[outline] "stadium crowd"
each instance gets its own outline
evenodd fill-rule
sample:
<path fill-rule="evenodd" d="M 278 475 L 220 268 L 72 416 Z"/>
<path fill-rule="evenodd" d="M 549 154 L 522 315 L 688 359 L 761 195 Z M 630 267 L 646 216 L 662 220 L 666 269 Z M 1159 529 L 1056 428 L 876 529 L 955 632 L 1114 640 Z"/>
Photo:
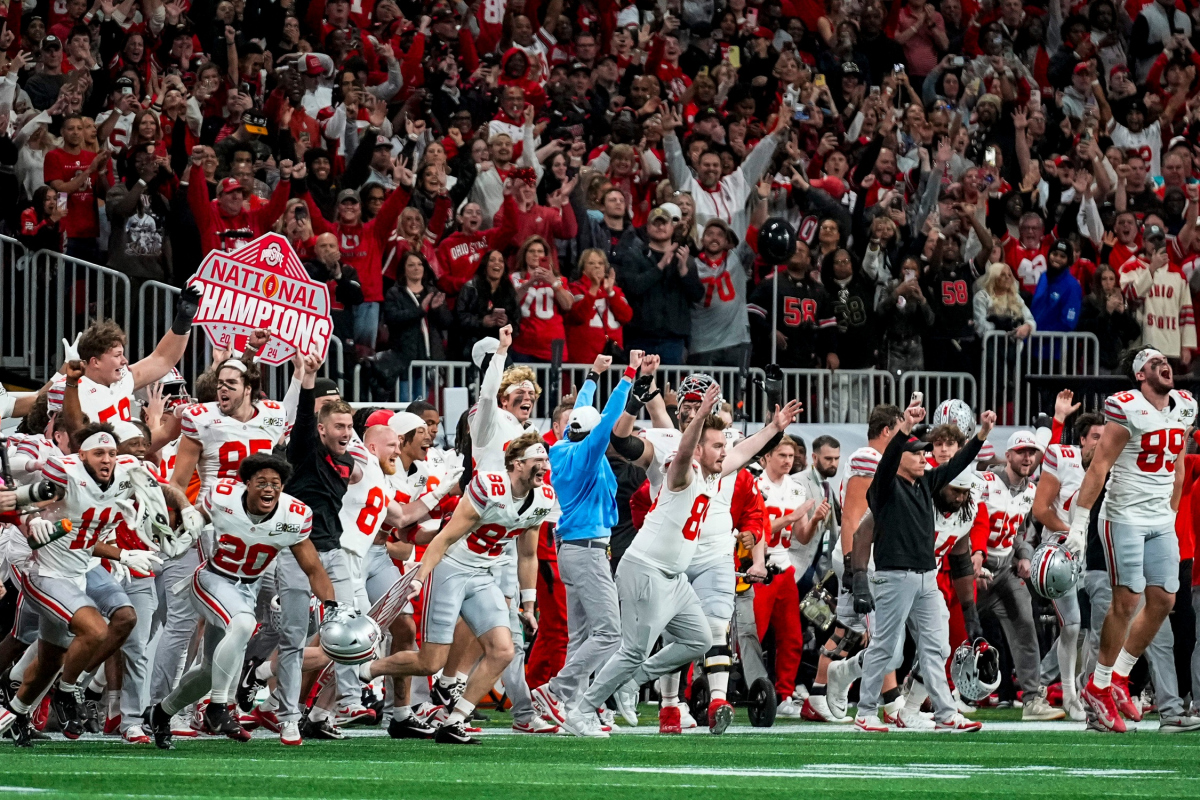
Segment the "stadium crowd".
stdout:
<path fill-rule="evenodd" d="M 162 747 L 202 731 L 241 738 L 260 725 L 290 744 L 389 719 L 392 736 L 467 743 L 476 707 L 502 678 L 519 732 L 604 735 L 616 711 L 636 723 L 635 691 L 654 684 L 664 733 L 697 724 L 681 698 L 717 733 L 733 719 L 727 697 L 743 691 L 761 715 L 971 732 L 969 701 L 1021 704 L 1025 720 L 1073 719 L 1109 731 L 1155 707 L 1163 730 L 1192 730 L 1192 500 L 1199 467 L 1185 454 L 1196 403 L 1172 382 L 1188 373 L 1197 343 L 1192 297 L 1200 288 L 1200 127 L 1192 11 L 1164 2 L 881 2 L 522 0 L 465 2 L 188 0 L 10 1 L 0 37 L 0 187 L 4 226 L 27 246 L 111 267 L 132 280 L 184 287 L 205 255 L 278 231 L 330 292 L 335 337 L 409 408 L 352 410 L 312 354 L 298 354 L 287 397 L 264 398 L 255 354 L 273 335 L 260 330 L 189 383 L 174 371 L 191 337 L 196 295 L 183 291 L 171 329 L 142 361 L 125 360 L 128 331 L 99 320 L 67 348 L 59 373 L 41 392 L 0 398 L 0 416 L 23 418 L 9 454 L 16 483 L 39 486 L 77 528 L 69 550 L 50 514 L 11 518 L 2 538 L 9 595 L 25 597 L 0 656 L 10 671 L 0 728 L 27 745 L 50 716 L 70 739 L 91 727 Z M 983 444 L 996 416 L 956 401 L 941 405 L 924 432 L 922 404 L 870 409 L 866 447 L 851 454 L 839 487 L 840 442 L 783 435 L 801 410 L 781 396 L 758 434 L 715 436 L 732 419 L 703 367 L 757 366 L 978 373 L 992 331 L 1022 341 L 1035 332 L 1090 331 L 1100 340 L 1100 371 L 1136 380 L 1097 416 L 1060 394 L 1053 425 L 1013 434 L 1002 453 Z M 448 421 L 405 379 L 412 360 L 473 361 L 479 372 L 475 411 Z M 1139 503 L 1105 430 L 1123 429 L 1149 487 L 1144 581 L 1106 526 L 1136 527 Z M 527 364 L 553 361 L 560 340 L 563 362 L 591 364 L 594 374 L 552 410 L 544 438 L 526 428 L 542 390 Z M 642 587 L 662 599 L 664 647 L 629 633 L 625 612 Z M 915 531 L 941 526 L 928 542 L 873 529 L 872 513 L 911 500 Z M 787 253 L 766 259 L 758 244 L 772 217 L 791 227 Z M 676 394 L 656 395 L 659 364 L 698 367 Z M 592 406 L 601 372 L 629 363 L 601 413 Z M 646 533 L 675 526 L 691 545 L 664 555 Z M 915 620 L 919 655 L 900 671 L 905 619 Z M 892 570 L 921 573 L 921 587 L 867 584 Z M 845 706 L 859 678 L 866 692 L 855 720 Z M 965 642 L 952 696 L 945 662 Z M 1059 638 L 1040 641 L 1053 600 Z M 695 447 L 695 473 L 669 454 Z M 744 688 L 729 684 L 736 649 Z M 643 409 L 653 427 L 634 436 Z M 20 504 L 1 491 L 0 512 Z"/>

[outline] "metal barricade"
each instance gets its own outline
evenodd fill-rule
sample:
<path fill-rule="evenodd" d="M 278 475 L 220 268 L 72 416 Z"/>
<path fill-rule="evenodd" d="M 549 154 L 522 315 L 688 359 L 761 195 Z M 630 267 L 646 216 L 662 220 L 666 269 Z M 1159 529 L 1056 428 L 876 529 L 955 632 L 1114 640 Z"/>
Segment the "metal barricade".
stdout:
<path fill-rule="evenodd" d="M 830 371 L 823 369 L 795 369 L 783 369 L 784 379 L 783 397 L 787 400 L 796 399 L 803 403 L 803 410 L 796 421 L 800 423 L 816 423 L 825 422 L 825 416 L 830 394 Z"/>
<path fill-rule="evenodd" d="M 30 355 L 29 338 L 32 322 L 28 309 L 32 271 L 31 258 L 24 246 L 16 240 L 6 236 L 0 236 L 0 367 L 11 369 L 24 369 L 28 367 Z"/>
<path fill-rule="evenodd" d="M 924 371 L 912 371 L 899 374 L 899 390 L 896 400 L 898 405 L 904 405 L 913 392 L 918 391 L 923 392 L 925 408 L 932 413 L 942 402 L 952 399 L 959 399 L 966 403 L 977 413 L 981 410 L 976 404 L 977 398 L 977 384 L 974 376 L 969 373 Z"/>
<path fill-rule="evenodd" d="M 1096 375 L 1099 367 L 1099 342 L 1095 334 L 1079 332 L 1040 332 L 1031 334 L 1024 342 L 1000 330 L 984 334 L 982 345 L 982 364 L 980 408 L 995 410 L 1000 425 L 1028 425 L 1039 410 L 1045 410 L 1024 378 L 1035 375 Z"/>
<path fill-rule="evenodd" d="M 125 331 L 129 330 L 131 305 L 133 300 L 129 278 L 122 273 L 58 253 L 39 251 L 34 258 L 26 304 L 30 375 L 36 381 L 44 381 L 52 375 L 61 361 L 60 339 L 71 341 L 94 321 L 101 319 L 112 319 Z"/>
<path fill-rule="evenodd" d="M 424 399 L 434 405 L 440 413 L 444 413 L 443 389 L 447 387 L 468 387 L 473 402 L 477 395 L 478 372 L 472 362 L 435 361 L 431 360 L 415 360 L 410 363 L 408 375 L 408 389 L 410 393 L 410 399 Z M 397 399 L 402 395 L 398 379 L 396 391 Z M 360 373 L 356 368 L 355 385 L 360 381 Z M 363 398 L 364 394 L 359 394 L 359 399 Z"/>

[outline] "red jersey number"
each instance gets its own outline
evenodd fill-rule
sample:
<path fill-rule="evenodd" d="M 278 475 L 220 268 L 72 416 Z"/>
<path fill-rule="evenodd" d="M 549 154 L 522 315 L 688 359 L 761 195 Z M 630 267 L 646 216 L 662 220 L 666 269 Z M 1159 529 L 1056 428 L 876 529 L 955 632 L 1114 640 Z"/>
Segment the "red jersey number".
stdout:
<path fill-rule="evenodd" d="M 1136 462 L 1139 469 L 1144 472 L 1151 473 L 1162 471 L 1170 473 L 1174 471 L 1175 461 L 1184 448 L 1184 432 L 1180 429 L 1167 429 L 1147 433 L 1143 435 L 1140 443 L 1141 451 Z M 1171 457 L 1167 458 L 1168 453 Z"/>
<path fill-rule="evenodd" d="M 247 547 L 246 543 L 236 536 L 224 533 L 217 542 L 218 548 L 212 559 L 214 565 L 227 574 L 255 577 L 261 574 L 271 562 L 277 553 L 277 549 L 268 545 L 256 544 Z"/>
<path fill-rule="evenodd" d="M 247 442 L 239 441 L 223 442 L 218 451 L 219 466 L 218 471 L 218 478 L 237 478 L 240 465 L 245 458 L 256 453 L 271 450 L 274 442 L 264 439 L 252 439 Z"/>
<path fill-rule="evenodd" d="M 688 518 L 684 525 L 682 530 L 683 536 L 687 541 L 693 541 L 698 538 L 700 527 L 707 515 L 710 499 L 706 494 L 696 497 Z"/>
<path fill-rule="evenodd" d="M 379 518 L 385 507 L 386 503 L 383 491 L 378 487 L 372 487 L 369 492 L 364 506 L 357 517 L 356 523 L 359 530 L 366 535 L 370 535 L 376 531 Z"/>
<path fill-rule="evenodd" d="M 494 558 L 502 554 L 505 542 L 509 537 L 510 532 L 502 526 L 497 524 L 488 524 L 482 526 L 468 536 L 467 545 L 472 552 Z"/>

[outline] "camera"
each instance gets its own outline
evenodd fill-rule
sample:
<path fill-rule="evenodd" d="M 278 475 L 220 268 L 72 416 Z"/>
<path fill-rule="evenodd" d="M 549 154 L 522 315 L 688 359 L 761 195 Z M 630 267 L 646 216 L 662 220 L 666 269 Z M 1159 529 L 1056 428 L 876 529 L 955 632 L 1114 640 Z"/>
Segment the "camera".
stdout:
<path fill-rule="evenodd" d="M 32 505 L 41 502 L 53 499 L 55 495 L 54 485 L 48 480 L 43 480 L 27 485 L 16 488 L 16 503 L 18 508 Z"/>

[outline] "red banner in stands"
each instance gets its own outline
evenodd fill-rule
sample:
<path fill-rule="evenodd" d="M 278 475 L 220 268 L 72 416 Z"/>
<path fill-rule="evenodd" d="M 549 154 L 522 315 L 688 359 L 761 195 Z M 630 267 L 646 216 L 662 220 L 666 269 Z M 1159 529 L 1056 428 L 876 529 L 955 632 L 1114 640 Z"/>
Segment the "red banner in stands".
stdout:
<path fill-rule="evenodd" d="M 297 351 L 315 350 L 326 357 L 333 326 L 329 311 L 330 305 L 327 285 L 311 280 L 286 238 L 276 233 L 268 233 L 233 252 L 211 251 L 188 284 L 200 286 L 202 293 L 201 306 L 193 322 L 203 327 L 214 347 L 243 350 L 250 333 L 259 328 L 271 330 L 274 336 L 259 354 L 259 360 L 270 365 L 282 365 Z"/>

